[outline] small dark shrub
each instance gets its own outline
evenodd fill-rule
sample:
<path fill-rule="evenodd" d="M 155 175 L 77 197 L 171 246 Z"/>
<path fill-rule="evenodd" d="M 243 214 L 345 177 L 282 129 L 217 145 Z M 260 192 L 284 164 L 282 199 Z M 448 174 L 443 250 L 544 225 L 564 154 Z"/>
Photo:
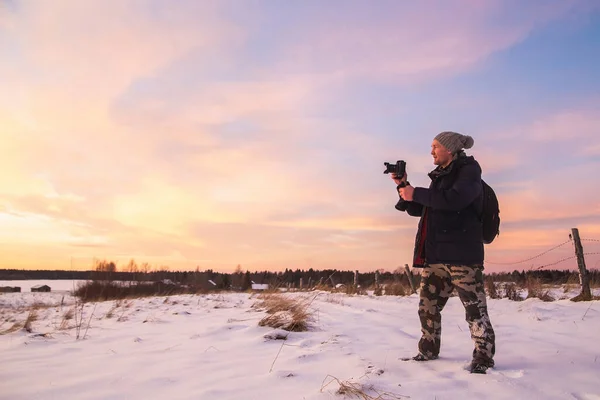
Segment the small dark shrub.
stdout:
<path fill-rule="evenodd" d="M 193 288 L 177 285 L 165 284 L 161 282 L 138 282 L 126 283 L 111 281 L 89 281 L 77 288 L 74 292 L 74 296 L 79 297 L 82 302 L 102 301 L 129 298 L 153 296 L 164 296 L 189 293 L 198 293 Z"/>
<path fill-rule="evenodd" d="M 537 298 L 543 301 L 548 302 L 556 300 L 550 295 L 548 290 L 544 290 L 543 286 L 540 280 L 535 278 L 529 277 L 526 281 L 525 287 L 527 290 L 527 298 Z"/>
<path fill-rule="evenodd" d="M 522 294 L 521 296 L 520 290 L 515 283 L 507 283 L 504 287 L 504 293 L 505 291 L 504 297 L 510 299 L 508 300 L 517 301 L 522 301 L 523 299 Z"/>
<path fill-rule="evenodd" d="M 501 297 L 497 289 L 492 277 L 487 277 L 485 281 L 485 288 L 488 295 L 491 299 L 498 299 Z"/>
<path fill-rule="evenodd" d="M 386 285 L 384 293 L 385 295 L 398 296 L 405 296 L 411 293 L 410 288 L 407 287 L 404 283 L 400 282 L 395 282 Z"/>

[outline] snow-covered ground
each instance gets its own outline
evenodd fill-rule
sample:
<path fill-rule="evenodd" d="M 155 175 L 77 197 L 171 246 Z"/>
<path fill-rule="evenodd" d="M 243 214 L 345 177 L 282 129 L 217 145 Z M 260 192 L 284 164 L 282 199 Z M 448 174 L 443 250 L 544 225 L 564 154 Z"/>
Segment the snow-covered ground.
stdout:
<path fill-rule="evenodd" d="M 85 304 L 82 311 L 73 311 L 75 302 L 68 292 L 74 282 L 51 283 L 52 287 L 62 291 L 47 293 L 9 293 L 0 295 L 0 332 L 25 321 L 33 304 L 41 305 L 29 332 L 22 329 L 0 335 L 0 399 L 320 399 L 363 398 L 337 393 L 341 384 L 359 387 L 372 398 L 387 399 L 600 399 L 600 305 L 597 301 L 575 303 L 566 299 L 549 302 L 531 299 L 516 303 L 506 299 L 488 300 L 490 314 L 497 337 L 496 367 L 484 375 L 472 375 L 468 371 L 472 347 L 462 305 L 456 296 L 450 299 L 443 313 L 442 353 L 440 359 L 424 363 L 398 360 L 415 354 L 420 331 L 417 313 L 418 297 L 352 296 L 322 292 L 283 293 L 287 297 L 308 299 L 313 318 L 311 331 L 291 332 L 285 341 L 270 338 L 281 332 L 257 324 L 267 314 L 251 306 L 259 300 L 256 295 L 237 293 L 156 297 Z M 578 290 L 567 293 L 555 288 L 555 297 L 573 297 Z M 0 286 L 16 284 L 0 281 Z M 44 283 L 36 280 L 29 285 Z"/>

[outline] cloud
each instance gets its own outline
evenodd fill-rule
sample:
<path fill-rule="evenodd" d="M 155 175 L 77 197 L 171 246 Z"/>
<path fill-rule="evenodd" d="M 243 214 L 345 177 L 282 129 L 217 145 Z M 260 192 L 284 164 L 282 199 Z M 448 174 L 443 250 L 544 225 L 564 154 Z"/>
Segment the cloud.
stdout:
<path fill-rule="evenodd" d="M 567 12 L 575 5 L 571 2 L 552 1 L 534 5 L 525 5 L 519 2 L 493 1 L 482 2 L 464 1 L 423 1 L 412 3 L 384 2 L 376 9 L 353 1 L 354 13 L 342 13 L 326 8 L 317 14 L 300 15 L 283 36 L 286 41 L 283 60 L 279 68 L 290 73 L 309 70 L 318 75 L 323 75 L 330 79 L 374 78 L 389 81 L 411 83 L 442 76 L 450 76 L 472 68 L 492 54 L 506 49 L 525 39 L 531 32 Z M 514 7 L 519 7 L 519 13 L 514 13 Z"/>
<path fill-rule="evenodd" d="M 552 111 L 534 117 L 528 122 L 500 131 L 491 130 L 482 132 L 485 137 L 478 146 L 475 152 L 480 155 L 480 159 L 490 168 L 492 173 L 518 171 L 522 173 L 525 167 L 529 175 L 533 174 L 546 181 L 546 177 L 560 175 L 565 178 L 564 170 L 579 165 L 580 170 L 568 172 L 590 177 L 591 169 L 585 166 L 595 154 L 597 136 L 600 131 L 600 118 L 598 118 L 598 99 L 592 99 L 586 104 L 567 109 Z"/>
<path fill-rule="evenodd" d="M 36 74 L 39 79 L 49 78 L 60 84 L 68 83 L 67 91 L 84 91 L 88 89 L 104 92 L 118 90 L 129 84 L 135 79 L 152 74 L 169 63 L 193 49 L 201 48 L 212 49 L 229 41 L 239 40 L 239 33 L 235 26 L 219 16 L 218 2 L 210 1 L 200 2 L 182 2 L 180 7 L 164 7 L 157 3 L 141 3 L 133 1 L 123 1 L 116 4 L 88 1 L 74 3 L 69 1 L 56 1 L 51 5 L 32 2 L 22 2 L 14 15 L 11 33 L 15 38 L 28 62 L 34 65 L 44 65 L 47 77 Z"/>
<path fill-rule="evenodd" d="M 537 141 L 548 142 L 563 142 L 570 141 L 581 142 L 582 140 L 596 138 L 600 130 L 600 118 L 598 115 L 598 110 L 582 111 L 578 110 L 576 111 L 568 111 L 559 113 L 543 120 L 534 122 L 529 129 L 530 137 Z"/>

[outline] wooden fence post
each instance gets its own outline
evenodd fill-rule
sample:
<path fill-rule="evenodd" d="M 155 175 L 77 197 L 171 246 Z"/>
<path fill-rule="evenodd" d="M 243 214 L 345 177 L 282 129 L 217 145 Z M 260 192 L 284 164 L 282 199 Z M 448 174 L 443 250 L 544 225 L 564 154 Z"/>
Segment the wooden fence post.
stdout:
<path fill-rule="evenodd" d="M 581 293 L 577 296 L 571 299 L 573 301 L 588 301 L 592 300 L 592 297 L 589 282 L 589 278 L 586 267 L 585 262 L 583 249 L 580 238 L 578 228 L 572 228 L 572 237 L 574 242 L 575 250 L 576 255 L 578 264 L 580 281 L 582 288 Z"/>
<path fill-rule="evenodd" d="M 408 280 L 411 287 L 412 293 L 415 294 L 416 292 L 415 284 L 414 283 L 413 276 L 411 272 L 408 264 L 405 264 L 405 269 Z"/>

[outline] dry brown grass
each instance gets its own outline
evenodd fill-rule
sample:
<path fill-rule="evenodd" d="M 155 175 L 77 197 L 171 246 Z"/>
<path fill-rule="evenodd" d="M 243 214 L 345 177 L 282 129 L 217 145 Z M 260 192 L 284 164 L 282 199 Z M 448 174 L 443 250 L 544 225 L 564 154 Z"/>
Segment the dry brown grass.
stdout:
<path fill-rule="evenodd" d="M 116 300 L 112 307 L 111 307 L 107 313 L 106 312 L 105 318 L 109 319 L 113 318 L 115 311 L 121 306 L 122 302 L 121 300 Z"/>
<path fill-rule="evenodd" d="M 340 386 L 335 393 L 346 397 L 367 400 L 395 400 L 410 397 L 388 392 L 379 392 L 372 383 L 367 385 L 358 382 L 346 381 L 341 381 L 337 378 L 328 374 L 324 380 L 321 387 L 321 392 L 334 381 Z M 329 377 L 329 382 L 325 383 Z"/>
<path fill-rule="evenodd" d="M 2 331 L 0 331 L 0 335 L 4 335 L 9 334 L 13 332 L 15 332 L 23 328 L 23 323 L 18 322 L 14 322 L 14 324 L 9 328 Z"/>
<path fill-rule="evenodd" d="M 581 286 L 580 282 L 579 277 L 578 275 L 572 274 L 567 280 L 563 287 L 563 293 L 567 293 Z"/>
<path fill-rule="evenodd" d="M 32 308 L 28 314 L 23 327 L 27 332 L 32 333 L 33 331 L 32 325 L 38 318 L 37 310 L 36 308 Z"/>
<path fill-rule="evenodd" d="M 529 277 L 526 282 L 525 287 L 527 291 L 527 298 L 537 298 L 543 301 L 547 302 L 551 302 L 555 300 L 549 293 L 549 290 L 544 288 L 540 280 L 535 278 Z"/>
<path fill-rule="evenodd" d="M 340 294 L 330 293 L 332 294 L 327 294 L 327 295 L 324 300 L 324 301 L 329 303 L 341 305 L 345 305 L 343 298 L 346 297 L 341 294 Z"/>
<path fill-rule="evenodd" d="M 285 296 L 280 293 L 263 293 L 257 296 L 258 301 L 252 305 L 252 308 L 265 311 L 268 315 L 263 318 L 258 322 L 259 326 L 265 326 L 288 331 L 300 332 L 309 330 L 312 319 L 312 314 L 309 309 L 310 303 L 305 299 L 293 299 Z"/>
<path fill-rule="evenodd" d="M 277 354 L 274 359 L 269 372 L 271 372 L 281 352 L 289 334 L 292 332 L 308 331 L 311 326 L 313 316 L 309 308 L 313 301 L 319 294 L 314 295 L 310 298 L 305 297 L 301 298 L 293 299 L 278 292 L 272 292 L 268 293 L 262 293 L 257 296 L 257 300 L 251 307 L 260 311 L 265 311 L 268 315 L 260 320 L 258 326 L 267 326 L 278 329 L 282 329 L 289 332 L 283 335 L 276 335 L 275 339 L 282 340 L 282 344 Z"/>
<path fill-rule="evenodd" d="M 73 290 L 73 295 L 77 297 L 84 302 L 89 302 L 113 300 L 147 297 L 158 296 L 166 296 L 180 294 L 195 294 L 201 292 L 197 289 L 180 285 L 169 285 L 158 282 L 133 282 L 125 283 L 97 280 L 99 281 L 89 281 Z"/>
<path fill-rule="evenodd" d="M 311 290 L 316 291 L 331 291 L 332 289 L 332 287 L 321 283 L 322 284 L 317 283 L 316 286 L 315 284 Z"/>
<path fill-rule="evenodd" d="M 411 290 L 410 287 L 405 284 L 401 282 L 395 282 L 386 285 L 384 290 L 384 294 L 386 295 L 395 296 L 406 296 L 411 294 Z"/>
<path fill-rule="evenodd" d="M 73 307 L 64 312 L 61 321 L 61 323 L 58 329 L 61 330 L 65 330 L 69 329 L 69 321 L 72 320 L 75 315 L 75 308 Z"/>
<path fill-rule="evenodd" d="M 508 300 L 516 301 L 520 301 L 524 300 L 521 294 L 520 290 L 516 284 L 511 282 L 504 285 L 504 297 L 510 299 Z"/>
<path fill-rule="evenodd" d="M 352 285 L 345 285 L 339 291 L 343 292 L 348 295 L 364 295 L 366 294 L 366 290 L 361 287 L 359 287 Z"/>
<path fill-rule="evenodd" d="M 485 289 L 488 295 L 491 299 L 497 299 L 501 298 L 501 296 L 497 289 L 492 277 L 488 276 L 485 281 Z"/>
<path fill-rule="evenodd" d="M 7 322 L 13 322 L 12 326 L 4 330 L 0 331 L 0 335 L 4 335 L 15 332 L 21 329 L 23 329 L 29 333 L 33 333 L 33 323 L 39 319 L 38 310 L 38 306 L 30 306 L 23 310 L 19 309 L 15 309 L 15 312 L 20 312 L 27 311 L 27 316 L 24 321 L 17 321 L 16 318 L 12 317 L 6 319 Z"/>

